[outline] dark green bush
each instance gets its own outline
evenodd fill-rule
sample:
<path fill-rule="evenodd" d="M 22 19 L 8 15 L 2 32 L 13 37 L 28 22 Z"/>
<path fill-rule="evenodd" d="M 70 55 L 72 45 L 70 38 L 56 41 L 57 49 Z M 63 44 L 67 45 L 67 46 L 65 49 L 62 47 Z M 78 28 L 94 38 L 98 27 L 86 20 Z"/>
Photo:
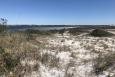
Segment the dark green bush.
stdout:
<path fill-rule="evenodd" d="M 78 35 L 82 33 L 89 32 L 87 29 L 83 29 L 75 28 L 72 28 L 68 29 L 68 32 L 72 35 Z"/>
<path fill-rule="evenodd" d="M 34 35 L 51 35 L 51 32 L 47 31 L 41 31 L 32 29 L 28 29 L 26 30 L 25 31 L 25 35 L 26 33 L 27 40 L 33 40 L 34 39 Z"/>
<path fill-rule="evenodd" d="M 66 30 L 65 29 L 61 29 L 60 31 L 59 29 L 59 34 L 62 34 L 63 36 L 63 34 Z"/>
<path fill-rule="evenodd" d="M 55 30 L 50 30 L 47 32 L 54 33 L 59 33 L 59 30 L 53 29 Z"/>
<path fill-rule="evenodd" d="M 28 34 L 36 34 L 45 35 L 49 35 L 51 33 L 48 31 L 42 31 L 31 29 L 27 29 L 25 32 Z"/>
<path fill-rule="evenodd" d="M 96 29 L 94 30 L 89 34 L 96 37 L 102 37 L 113 36 L 113 34 L 104 30 L 100 29 Z"/>
<path fill-rule="evenodd" d="M 28 34 L 37 34 L 41 32 L 39 30 L 27 29 L 25 32 Z"/>

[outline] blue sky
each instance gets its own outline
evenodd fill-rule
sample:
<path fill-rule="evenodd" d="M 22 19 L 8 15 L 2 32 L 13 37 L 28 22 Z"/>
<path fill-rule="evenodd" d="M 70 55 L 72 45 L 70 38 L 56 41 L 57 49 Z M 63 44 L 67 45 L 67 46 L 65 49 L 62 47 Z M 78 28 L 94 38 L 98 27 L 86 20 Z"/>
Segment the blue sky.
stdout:
<path fill-rule="evenodd" d="M 115 24 L 115 0 L 0 0 L 0 17 L 7 18 L 8 20 L 8 24 L 42 24 L 52 24 L 50 25 L 57 24 L 74 24 L 78 25 L 76 24 Z"/>

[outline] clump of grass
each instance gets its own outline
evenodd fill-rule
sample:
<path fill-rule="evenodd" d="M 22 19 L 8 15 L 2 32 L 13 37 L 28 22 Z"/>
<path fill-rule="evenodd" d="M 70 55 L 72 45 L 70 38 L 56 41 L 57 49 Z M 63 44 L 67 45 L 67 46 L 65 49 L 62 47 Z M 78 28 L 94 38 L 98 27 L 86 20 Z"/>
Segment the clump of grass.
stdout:
<path fill-rule="evenodd" d="M 71 54 L 72 59 L 73 58 L 77 58 L 77 55 L 76 57 L 77 53 L 73 52 Z"/>
<path fill-rule="evenodd" d="M 75 66 L 75 62 L 70 60 L 70 63 L 68 63 L 65 69 L 65 76 L 63 77 L 73 77 L 74 75 L 73 71 L 71 69 L 71 74 L 69 70 L 70 68 Z M 75 69 L 74 70 L 75 72 Z"/>
<path fill-rule="evenodd" d="M 102 37 L 113 36 L 113 34 L 104 30 L 100 29 L 96 29 L 94 30 L 89 34 L 92 36 L 98 37 Z"/>
<path fill-rule="evenodd" d="M 3 74 L 5 74 L 7 72 L 13 71 L 14 68 L 18 65 L 20 61 L 19 62 L 19 58 L 16 58 L 12 56 L 8 53 L 7 54 L 1 46 L 0 49 L 0 60 L 1 58 L 0 63 L 0 75 Z"/>
<path fill-rule="evenodd" d="M 95 60 L 94 65 L 94 71 L 96 75 L 102 74 L 103 72 L 104 71 L 105 71 L 110 68 L 110 67 L 115 66 L 115 59 L 114 61 L 115 57 L 115 54 L 103 55 L 101 55 L 103 54 L 99 55 L 97 59 Z"/>
<path fill-rule="evenodd" d="M 55 67 L 59 67 L 59 58 L 55 58 L 57 57 L 50 54 L 46 53 L 44 55 L 43 53 L 41 60 L 42 64 L 50 66 L 51 68 Z"/>

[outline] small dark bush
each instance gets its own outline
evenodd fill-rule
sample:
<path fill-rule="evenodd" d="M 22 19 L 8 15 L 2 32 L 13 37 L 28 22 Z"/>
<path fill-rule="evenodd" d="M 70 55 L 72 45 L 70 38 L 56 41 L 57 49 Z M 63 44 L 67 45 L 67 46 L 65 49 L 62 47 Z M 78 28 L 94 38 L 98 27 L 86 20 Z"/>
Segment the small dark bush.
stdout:
<path fill-rule="evenodd" d="M 72 28 L 68 29 L 68 32 L 73 35 L 78 35 L 82 33 L 88 32 L 88 30 L 86 29 Z"/>
<path fill-rule="evenodd" d="M 62 34 L 62 36 L 65 31 L 65 29 L 61 29 L 60 31 L 59 29 L 59 34 Z"/>
<path fill-rule="evenodd" d="M 39 30 L 27 29 L 25 32 L 28 34 L 37 34 L 41 32 Z"/>
<path fill-rule="evenodd" d="M 66 30 L 67 29 L 62 29 L 58 30 L 54 29 L 55 30 L 50 30 L 47 32 L 54 33 L 52 34 L 57 33 L 64 35 L 63 34 Z"/>
<path fill-rule="evenodd" d="M 49 30 L 50 33 L 59 33 L 59 30 L 55 30 L 57 29 L 53 30 Z"/>
<path fill-rule="evenodd" d="M 34 36 L 34 34 L 37 35 L 35 34 L 40 35 L 51 35 L 51 32 L 47 31 L 41 31 L 32 29 L 28 29 L 25 31 L 26 37 L 27 35 L 27 40 L 33 40 L 34 38 L 33 34 Z"/>
<path fill-rule="evenodd" d="M 96 37 L 102 37 L 113 36 L 113 34 L 104 30 L 100 29 L 96 29 L 94 30 L 89 34 Z"/>
<path fill-rule="evenodd" d="M 35 34 L 46 35 L 50 35 L 50 32 L 48 31 L 42 31 L 31 29 L 27 29 L 25 32 L 28 34 Z"/>

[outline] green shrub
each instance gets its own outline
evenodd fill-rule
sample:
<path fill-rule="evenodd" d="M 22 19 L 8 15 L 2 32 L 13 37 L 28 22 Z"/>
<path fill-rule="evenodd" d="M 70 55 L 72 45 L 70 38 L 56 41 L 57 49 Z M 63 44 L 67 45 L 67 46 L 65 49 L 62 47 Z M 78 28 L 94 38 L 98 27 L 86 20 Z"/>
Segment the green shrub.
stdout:
<path fill-rule="evenodd" d="M 89 34 L 96 37 L 102 37 L 113 36 L 113 34 L 104 30 L 100 29 L 96 29 L 94 30 Z"/>
<path fill-rule="evenodd" d="M 25 32 L 27 40 L 33 40 L 34 38 L 34 36 L 39 35 L 51 35 L 51 32 L 47 31 L 41 31 L 32 29 L 28 29 L 26 30 L 25 31 Z"/>
<path fill-rule="evenodd" d="M 27 29 L 25 32 L 28 34 L 37 34 L 41 32 L 39 30 Z"/>
<path fill-rule="evenodd" d="M 68 32 L 72 35 L 78 35 L 85 32 L 89 32 L 87 31 L 89 30 L 85 29 L 74 28 L 70 28 L 69 30 L 68 28 Z"/>
<path fill-rule="evenodd" d="M 27 29 L 25 32 L 28 34 L 35 34 L 46 35 L 50 35 L 50 32 L 48 31 L 42 31 L 31 29 Z"/>
<path fill-rule="evenodd" d="M 54 33 L 59 33 L 59 30 L 53 29 L 55 30 L 50 30 L 47 32 Z"/>
<path fill-rule="evenodd" d="M 60 31 L 59 29 L 59 34 L 62 34 L 62 36 L 65 31 L 65 29 L 61 29 Z"/>

